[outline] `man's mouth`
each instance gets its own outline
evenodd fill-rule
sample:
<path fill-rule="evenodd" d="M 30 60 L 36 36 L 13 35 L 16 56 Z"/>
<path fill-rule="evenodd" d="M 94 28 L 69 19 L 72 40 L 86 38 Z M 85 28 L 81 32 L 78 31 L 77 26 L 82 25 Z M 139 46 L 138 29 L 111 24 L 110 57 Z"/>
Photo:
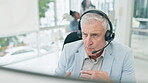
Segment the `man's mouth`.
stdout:
<path fill-rule="evenodd" d="M 84 47 L 89 50 L 93 50 L 95 48 L 89 47 Z"/>

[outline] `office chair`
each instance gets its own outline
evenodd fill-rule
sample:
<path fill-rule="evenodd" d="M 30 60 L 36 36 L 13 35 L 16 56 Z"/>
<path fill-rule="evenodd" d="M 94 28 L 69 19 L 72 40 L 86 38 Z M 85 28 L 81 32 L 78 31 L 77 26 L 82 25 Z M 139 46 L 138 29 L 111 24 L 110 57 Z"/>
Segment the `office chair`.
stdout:
<path fill-rule="evenodd" d="M 63 47 L 64 47 L 65 44 L 70 43 L 75 41 L 82 40 L 82 34 L 81 36 L 80 31 L 74 31 L 76 32 L 72 32 L 67 35 L 64 41 Z M 62 49 L 63 49 L 63 48 L 62 48 Z"/>

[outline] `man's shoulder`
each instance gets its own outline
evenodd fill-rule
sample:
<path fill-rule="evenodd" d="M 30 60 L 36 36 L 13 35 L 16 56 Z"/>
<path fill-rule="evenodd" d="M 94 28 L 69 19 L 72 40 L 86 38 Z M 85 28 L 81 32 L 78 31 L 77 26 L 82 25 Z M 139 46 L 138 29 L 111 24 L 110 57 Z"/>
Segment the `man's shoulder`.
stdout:
<path fill-rule="evenodd" d="M 123 44 L 119 43 L 115 41 L 113 41 L 111 42 L 111 46 L 114 50 L 123 51 L 130 51 L 131 49 L 131 48 Z"/>
<path fill-rule="evenodd" d="M 74 56 L 73 55 L 82 47 L 83 43 L 83 41 L 81 40 L 79 40 L 77 41 L 65 44 L 64 47 L 63 51 L 65 56 L 67 57 L 67 60 L 69 60 L 73 59 Z"/>
<path fill-rule="evenodd" d="M 75 48 L 73 49 L 77 48 L 78 48 L 82 45 L 83 41 L 84 40 L 79 40 L 77 41 L 65 44 L 64 47 L 65 48 L 72 48 L 70 49 Z"/>
<path fill-rule="evenodd" d="M 116 42 L 112 42 L 111 45 L 112 55 L 114 55 L 117 59 L 116 58 L 117 61 L 120 60 L 120 62 L 124 61 L 124 58 L 129 57 L 131 57 L 132 53 L 132 49 L 131 48 L 127 46 Z"/>

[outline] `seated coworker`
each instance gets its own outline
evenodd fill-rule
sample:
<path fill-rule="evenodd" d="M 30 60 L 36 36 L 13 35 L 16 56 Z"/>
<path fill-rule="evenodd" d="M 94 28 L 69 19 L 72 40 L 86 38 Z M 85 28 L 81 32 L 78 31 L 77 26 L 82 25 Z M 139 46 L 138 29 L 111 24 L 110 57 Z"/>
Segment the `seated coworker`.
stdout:
<path fill-rule="evenodd" d="M 70 28 L 72 32 L 78 31 L 79 30 L 78 27 L 78 19 L 80 19 L 80 14 L 78 12 L 70 10 L 70 15 L 74 18 L 70 23 Z"/>
<path fill-rule="evenodd" d="M 80 24 L 82 32 L 82 40 L 66 44 L 65 45 L 60 58 L 58 66 L 56 69 L 55 74 L 59 76 L 63 76 L 75 78 L 79 78 L 95 80 L 103 81 L 108 82 L 114 82 L 121 83 L 125 82 L 126 83 L 131 82 L 135 82 L 134 60 L 134 58 L 131 53 L 131 49 L 128 47 L 120 44 L 114 41 L 112 41 L 114 37 L 114 33 L 112 32 L 112 28 L 111 23 L 107 16 L 102 12 L 98 10 L 90 10 L 81 15 Z"/>

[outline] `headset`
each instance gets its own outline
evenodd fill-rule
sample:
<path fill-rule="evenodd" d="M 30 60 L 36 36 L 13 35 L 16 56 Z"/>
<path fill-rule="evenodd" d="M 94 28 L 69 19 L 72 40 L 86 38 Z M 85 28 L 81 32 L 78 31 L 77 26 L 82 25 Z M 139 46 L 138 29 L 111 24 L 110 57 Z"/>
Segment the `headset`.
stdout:
<path fill-rule="evenodd" d="M 82 14 L 78 23 L 78 27 L 80 31 L 78 31 L 78 36 L 80 37 L 81 36 L 82 38 L 81 27 L 81 20 L 84 15 L 88 13 L 94 13 L 99 15 L 103 17 L 107 20 L 109 24 L 110 30 L 107 30 L 105 34 L 105 41 L 108 41 L 108 44 L 105 44 L 107 45 L 102 48 L 98 50 L 92 52 L 92 54 L 98 53 L 97 52 L 102 50 L 106 48 L 114 38 L 115 37 L 115 33 L 113 31 L 113 26 L 107 15 L 103 12 L 99 10 L 89 10 L 87 11 Z"/>

